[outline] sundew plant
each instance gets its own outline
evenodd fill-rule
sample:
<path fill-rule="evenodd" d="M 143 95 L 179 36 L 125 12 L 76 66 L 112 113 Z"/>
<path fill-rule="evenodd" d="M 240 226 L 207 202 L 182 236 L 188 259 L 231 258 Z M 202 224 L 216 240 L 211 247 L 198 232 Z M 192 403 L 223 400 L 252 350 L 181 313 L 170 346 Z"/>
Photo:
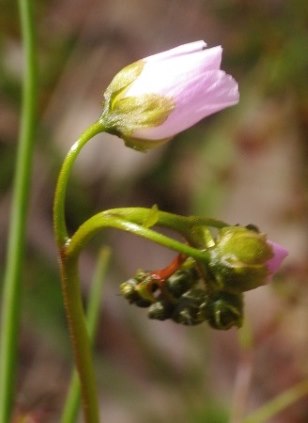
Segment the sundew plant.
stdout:
<path fill-rule="evenodd" d="M 66 215 L 67 193 L 74 164 L 87 144 L 102 133 L 109 133 L 124 141 L 124 145 L 119 144 L 118 148 L 129 148 L 142 155 L 167 143 L 174 143 L 178 134 L 190 128 L 205 118 L 230 107 L 236 107 L 240 99 L 238 82 L 222 69 L 222 46 L 209 47 L 201 40 L 184 44 L 166 51 L 151 55 L 126 66 L 114 76 L 103 95 L 101 113 L 96 122 L 86 129 L 68 151 L 58 175 L 53 204 L 53 227 L 58 254 L 63 301 L 75 368 L 61 418 L 62 423 L 76 422 L 80 399 L 83 421 L 90 423 L 104 422 L 104 412 L 101 416 L 91 349 L 99 310 L 102 280 L 109 262 L 110 254 L 116 255 L 106 246 L 102 247 L 85 312 L 81 291 L 79 269 L 80 255 L 92 239 L 107 228 L 132 234 L 171 250 L 174 256 L 170 263 L 158 269 L 138 269 L 119 285 L 119 292 L 123 299 L 123 307 L 135 306 L 145 309 L 149 319 L 158 320 L 163 325 L 167 320 L 187 328 L 197 325 L 208 325 L 212 331 L 226 331 L 232 328 L 241 328 L 245 318 L 245 293 L 270 283 L 288 253 L 287 249 L 271 239 L 254 224 L 242 225 L 200 215 L 179 215 L 161 209 L 159 205 L 114 208 L 97 212 L 79 224 L 75 231 L 69 232 Z M 38 82 L 36 39 L 34 31 L 33 2 L 29 0 L 19 0 L 25 62 L 23 82 L 22 109 L 12 208 L 2 300 L 0 383 L 0 423 L 40 421 L 29 415 L 13 417 L 20 314 L 20 294 L 33 153 L 37 115 L 37 90 Z M 270 403 L 258 414 L 247 417 L 246 422 L 265 421 L 261 415 L 272 415 L 307 392 L 307 383 L 298 385 L 276 403 Z M 162 228 L 176 236 L 166 235 Z"/>

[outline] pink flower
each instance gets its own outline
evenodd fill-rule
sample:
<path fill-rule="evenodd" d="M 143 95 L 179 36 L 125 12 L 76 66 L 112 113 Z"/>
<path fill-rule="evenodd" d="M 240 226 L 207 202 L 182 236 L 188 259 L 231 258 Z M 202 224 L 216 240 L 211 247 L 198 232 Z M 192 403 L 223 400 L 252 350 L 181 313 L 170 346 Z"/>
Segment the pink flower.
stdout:
<path fill-rule="evenodd" d="M 207 116 L 238 103 L 239 99 L 238 85 L 232 77 L 221 70 L 222 50 L 220 46 L 207 49 L 205 41 L 198 41 L 185 44 L 170 50 L 147 57 L 121 70 L 115 77 L 109 86 L 105 94 L 105 103 L 102 121 L 108 131 L 116 134 L 128 141 L 143 140 L 152 142 L 166 140 L 192 126 Z M 149 148 L 149 143 L 147 142 L 145 147 Z"/>
<path fill-rule="evenodd" d="M 267 244 L 271 247 L 273 253 L 273 257 L 267 261 L 266 265 L 269 272 L 271 276 L 278 271 L 281 264 L 283 260 L 287 257 L 288 253 L 288 251 L 283 247 L 277 243 L 273 242 L 274 241 L 267 240 Z"/>

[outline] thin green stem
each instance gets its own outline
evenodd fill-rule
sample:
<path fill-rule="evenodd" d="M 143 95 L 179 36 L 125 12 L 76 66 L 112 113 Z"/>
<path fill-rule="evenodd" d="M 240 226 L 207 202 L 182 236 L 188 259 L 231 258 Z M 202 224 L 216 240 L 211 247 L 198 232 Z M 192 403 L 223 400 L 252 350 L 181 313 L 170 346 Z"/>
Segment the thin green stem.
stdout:
<path fill-rule="evenodd" d="M 308 381 L 306 380 L 296 385 L 279 395 L 271 401 L 266 404 L 258 409 L 243 420 L 243 423 L 266 423 L 274 416 L 303 397 L 308 395 Z"/>
<path fill-rule="evenodd" d="M 67 245 L 66 254 L 71 257 L 78 257 L 79 254 L 92 237 L 105 228 L 116 228 L 150 240 L 165 247 L 192 257 L 199 261 L 207 263 L 209 259 L 207 252 L 199 250 L 181 242 L 140 225 L 130 221 L 125 220 L 117 215 L 113 215 L 106 212 L 102 212 L 95 215 L 82 224 L 72 237 Z M 160 224 L 164 226 L 162 221 Z"/>
<path fill-rule="evenodd" d="M 101 301 L 103 284 L 110 260 L 111 250 L 107 247 L 103 247 L 100 251 L 96 268 L 92 282 L 88 300 L 87 315 L 87 324 L 90 341 L 92 344 L 93 342 L 96 331 Z M 61 423 L 74 423 L 76 420 L 79 406 L 80 396 L 80 386 L 78 374 L 74 369 L 61 419 Z"/>
<path fill-rule="evenodd" d="M 24 255 L 26 224 L 32 165 L 33 147 L 37 105 L 37 68 L 36 45 L 33 15 L 33 0 L 19 0 L 19 12 L 21 23 L 22 37 L 24 45 L 25 63 L 23 81 L 22 106 L 19 139 L 16 164 L 8 242 L 7 259 L 3 287 L 1 330 L 0 373 L 0 423 L 7 423 L 10 419 L 15 378 L 16 356 L 20 311 L 21 281 L 22 264 Z"/>
<path fill-rule="evenodd" d="M 80 290 L 80 284 L 78 272 L 78 259 L 69 257 L 63 252 L 61 259 L 61 266 L 62 276 L 61 280 L 62 292 L 68 323 L 69 331 L 71 339 L 75 361 L 79 376 L 84 417 L 86 423 L 99 423 L 99 414 L 95 378 L 93 369 L 89 336 L 86 325 Z"/>
<path fill-rule="evenodd" d="M 60 249 L 64 246 L 68 239 L 68 235 L 65 217 L 65 200 L 67 187 L 72 168 L 81 150 L 91 138 L 92 138 L 97 134 L 104 131 L 104 128 L 101 121 L 97 121 L 84 131 L 77 141 L 72 146 L 63 163 L 58 179 L 55 193 L 54 206 L 54 229 L 57 243 Z"/>
<path fill-rule="evenodd" d="M 87 311 L 87 326 L 89 334 L 90 340 L 93 341 L 97 328 L 98 319 L 100 308 L 102 293 L 103 284 L 108 268 L 110 262 L 111 254 L 111 248 L 104 246 L 100 251 L 96 268 L 92 283 L 92 286 L 90 290 Z"/>
<path fill-rule="evenodd" d="M 170 228 L 181 234 L 186 238 L 190 238 L 196 229 L 202 227 L 222 228 L 230 225 L 222 221 L 215 219 L 196 216 L 183 216 L 158 210 L 156 208 L 152 209 L 139 207 L 131 207 L 127 208 L 118 208 L 107 210 L 103 213 L 125 218 L 123 219 L 142 225 L 146 223 L 152 213 L 156 215 L 155 225 L 158 225 Z"/>

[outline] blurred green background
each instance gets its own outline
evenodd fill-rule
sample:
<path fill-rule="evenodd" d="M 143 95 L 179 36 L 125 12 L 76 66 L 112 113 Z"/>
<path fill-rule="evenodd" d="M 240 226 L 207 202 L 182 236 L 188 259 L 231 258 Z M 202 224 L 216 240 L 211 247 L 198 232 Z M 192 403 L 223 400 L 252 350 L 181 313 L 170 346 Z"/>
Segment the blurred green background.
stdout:
<path fill-rule="evenodd" d="M 220 44 L 224 47 L 223 68 L 238 80 L 241 94 L 240 104 L 207 119 L 161 148 L 144 155 L 124 148 L 121 141 L 109 135 L 99 135 L 86 147 L 78 160 L 70 186 L 67 213 L 71 229 L 99 210 L 122 206 L 151 206 L 157 203 L 161 209 L 182 214 L 201 214 L 244 225 L 254 223 L 271 238 L 289 248 L 290 254 L 275 282 L 245 295 L 249 340 L 244 348 L 236 330 L 221 332 L 210 329 L 205 325 L 192 328 L 180 327 L 174 323 L 148 321 L 145 311 L 129 306 L 118 294 L 119 283 L 129 278 L 137 268 L 154 269 L 165 266 L 173 257 L 173 253 L 132 236 L 112 230 L 97 238 L 82 256 L 81 273 L 84 294 L 86 298 L 99 247 L 105 243 L 113 247 L 113 256 L 105 287 L 94 354 L 102 413 L 107 423 L 162 423 L 176 419 L 178 423 L 234 423 L 281 392 L 307 377 L 308 333 L 307 237 L 308 215 L 308 99 L 307 95 L 308 55 L 308 4 L 306 0 L 44 0 L 36 2 L 36 24 L 38 36 L 40 73 L 39 88 L 39 116 L 23 282 L 22 324 L 19 348 L 18 389 L 16 397 L 16 412 L 30 412 L 35 422 L 58 422 L 71 370 L 72 361 L 60 291 L 60 285 L 52 227 L 52 201 L 58 171 L 65 154 L 78 135 L 100 115 L 103 91 L 115 73 L 125 65 L 137 59 L 190 41 L 204 39 L 210 47 Z M 16 3 L 2 0 L 0 19 L 0 269 L 3 274 L 20 109 L 22 62 L 22 48 Z M 275 423 L 303 423 L 308 421 L 307 396 L 269 421 Z"/>

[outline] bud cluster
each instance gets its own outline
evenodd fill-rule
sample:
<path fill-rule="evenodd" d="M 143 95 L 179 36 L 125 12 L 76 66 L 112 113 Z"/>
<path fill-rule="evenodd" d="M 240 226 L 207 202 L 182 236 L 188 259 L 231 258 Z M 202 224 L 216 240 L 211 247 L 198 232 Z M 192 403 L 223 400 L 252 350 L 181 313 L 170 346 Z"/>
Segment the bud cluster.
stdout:
<path fill-rule="evenodd" d="M 130 303 L 140 307 L 148 308 L 148 314 L 149 318 L 163 321 L 169 319 L 177 323 L 185 325 L 196 325 L 201 323 L 207 321 L 210 326 L 217 329 L 228 329 L 233 326 L 240 326 L 242 322 L 243 308 L 242 294 L 237 294 L 222 292 L 210 293 L 203 279 L 200 275 L 198 270 L 197 263 L 193 260 L 187 259 L 170 275 L 164 276 L 165 269 L 159 272 L 152 272 L 138 271 L 134 277 L 125 282 L 120 285 L 120 292 Z"/>
<path fill-rule="evenodd" d="M 141 270 L 132 278 L 121 284 L 120 289 L 121 293 L 130 303 L 140 307 L 148 308 L 148 315 L 150 319 L 165 320 L 170 319 L 177 323 L 185 325 L 196 325 L 206 321 L 212 327 L 216 329 L 228 329 L 234 326 L 240 327 L 243 319 L 243 292 L 265 285 L 279 268 L 282 261 L 287 256 L 287 251 L 281 246 L 272 242 L 253 225 L 248 225 L 247 227 L 235 226 L 226 226 L 218 230 L 204 250 L 208 258 L 200 263 L 191 258 L 180 255 L 165 268 L 156 271 L 148 272 Z"/>

